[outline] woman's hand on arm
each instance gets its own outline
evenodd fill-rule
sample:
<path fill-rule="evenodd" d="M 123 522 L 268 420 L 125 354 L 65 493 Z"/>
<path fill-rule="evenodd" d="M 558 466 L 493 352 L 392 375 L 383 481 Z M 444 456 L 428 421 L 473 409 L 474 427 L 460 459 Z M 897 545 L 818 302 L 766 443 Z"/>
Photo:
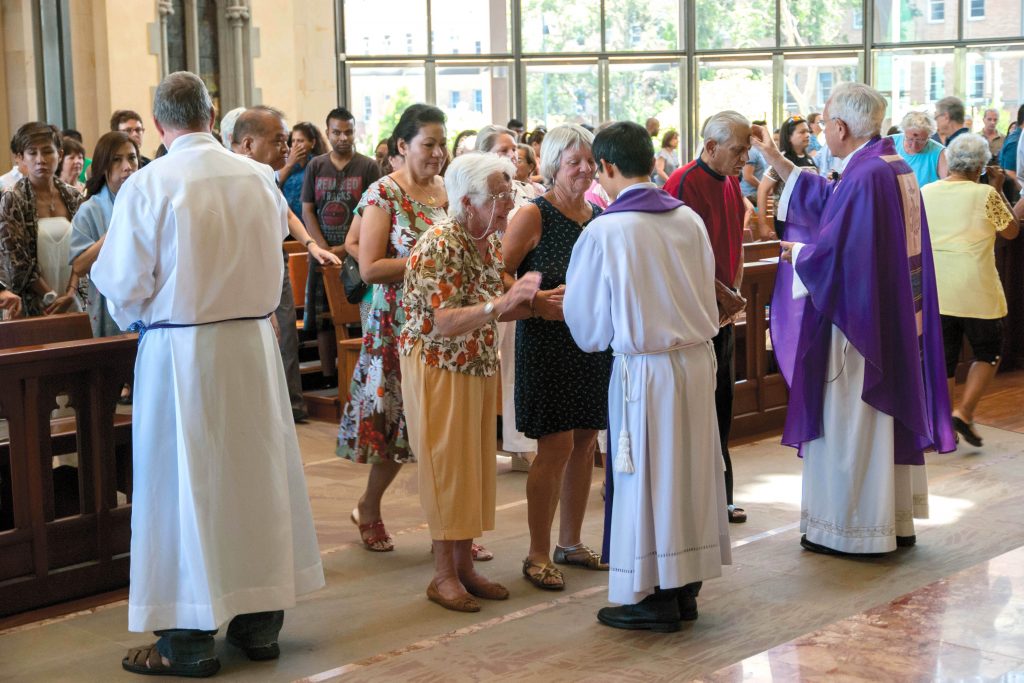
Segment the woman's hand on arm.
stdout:
<path fill-rule="evenodd" d="M 406 258 L 386 258 L 386 251 L 391 229 L 391 218 L 387 211 L 378 206 L 368 205 L 363 209 L 360 239 L 360 274 L 363 280 L 370 284 L 378 284 L 400 282 L 404 277 L 406 265 Z"/>
<path fill-rule="evenodd" d="M 106 235 L 103 236 L 75 258 L 71 265 L 74 273 L 80 277 L 87 276 L 90 272 L 92 267 L 99 255 L 99 253 L 105 240 Z"/>

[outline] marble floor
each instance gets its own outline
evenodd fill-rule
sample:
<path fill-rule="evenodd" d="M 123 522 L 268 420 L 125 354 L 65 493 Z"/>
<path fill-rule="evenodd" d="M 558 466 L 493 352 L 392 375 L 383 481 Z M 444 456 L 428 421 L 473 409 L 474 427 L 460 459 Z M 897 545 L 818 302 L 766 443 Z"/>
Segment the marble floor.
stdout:
<path fill-rule="evenodd" d="M 432 569 L 428 535 L 418 504 L 414 466 L 406 466 L 385 498 L 385 519 L 398 547 L 392 554 L 363 551 L 348 515 L 364 485 L 366 469 L 333 457 L 334 425 L 309 422 L 298 429 L 327 577 L 327 588 L 303 598 L 286 616 L 280 660 L 253 664 L 219 639 L 220 679 L 247 681 L 463 681 L 858 680 L 871 681 L 1024 679 L 1024 521 L 1024 434 L 982 426 L 985 447 L 929 457 L 932 519 L 918 522 L 918 545 L 878 559 L 839 559 L 803 552 L 798 545 L 800 461 L 774 437 L 735 447 L 736 498 L 749 512 L 750 522 L 731 526 L 734 561 L 721 578 L 706 582 L 700 597 L 700 618 L 673 635 L 618 631 L 598 624 L 594 612 L 607 603 L 604 573 L 567 569 L 567 589 L 562 593 L 539 592 L 520 576 L 520 562 L 526 551 L 525 474 L 511 470 L 505 458 L 499 466 L 497 528 L 483 539 L 497 557 L 478 568 L 513 591 L 509 601 L 487 603 L 479 614 L 456 614 L 430 603 L 423 594 Z M 0 681 L 113 681 L 134 679 L 119 668 L 125 647 L 150 643 L 151 636 L 128 633 L 125 601 L 115 594 L 111 603 L 0 630 Z M 597 547 L 601 532 L 600 471 L 596 471 L 583 539 Z"/>

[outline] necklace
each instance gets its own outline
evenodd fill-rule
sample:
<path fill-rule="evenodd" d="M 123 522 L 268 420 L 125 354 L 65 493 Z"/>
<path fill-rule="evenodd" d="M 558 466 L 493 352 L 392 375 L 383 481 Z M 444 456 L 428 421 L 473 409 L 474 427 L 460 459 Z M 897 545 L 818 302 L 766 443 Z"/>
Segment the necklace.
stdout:
<path fill-rule="evenodd" d="M 54 194 L 52 190 L 49 195 L 48 199 L 42 200 L 47 202 L 49 212 L 50 216 L 56 212 Z M 37 191 L 37 201 L 42 199 Z"/>
<path fill-rule="evenodd" d="M 432 188 L 426 189 L 421 185 L 417 183 L 413 180 L 412 183 L 416 189 L 427 196 L 426 203 L 430 206 L 434 206 L 437 200 L 436 196 L 432 192 Z"/>

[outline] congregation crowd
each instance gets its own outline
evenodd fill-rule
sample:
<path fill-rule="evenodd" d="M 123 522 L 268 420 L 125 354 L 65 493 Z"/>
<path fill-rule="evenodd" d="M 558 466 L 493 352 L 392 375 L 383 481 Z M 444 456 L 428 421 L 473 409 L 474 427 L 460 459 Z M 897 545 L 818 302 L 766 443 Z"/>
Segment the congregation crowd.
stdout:
<path fill-rule="evenodd" d="M 337 456 L 369 465 L 364 491 L 350 514 L 367 551 L 395 549 L 381 512 L 384 494 L 404 464 L 416 463 L 419 494 L 432 541 L 434 571 L 425 594 L 444 608 L 473 613 L 510 592 L 474 568 L 495 555 L 479 542 L 495 525 L 497 431 L 504 450 L 529 462 L 526 489 L 529 544 L 520 571 L 537 590 L 564 590 L 572 566 L 609 573 L 609 606 L 597 618 L 612 627 L 674 631 L 697 616 L 698 591 L 730 561 L 729 524 L 747 521 L 736 502 L 730 454 L 737 319 L 743 315 L 743 244 L 780 239 L 780 263 L 771 310 L 772 347 L 791 392 L 783 443 L 799 448 L 804 460 L 801 543 L 808 551 L 838 555 L 884 554 L 916 543 L 913 519 L 928 515 L 924 452 L 951 452 L 957 438 L 980 447 L 973 414 L 1001 360 L 1007 304 L 994 259 L 995 240 L 1016 238 L 1024 212 L 1023 105 L 1005 135 L 997 130 L 999 111 L 987 110 L 979 133 L 966 124 L 963 102 L 945 97 L 930 111 L 912 111 L 882 136 L 888 103 L 868 85 L 837 85 L 824 111 L 787 117 L 775 132 L 735 111 L 716 112 L 701 124 L 699 156 L 683 164 L 678 131 L 661 132 L 658 120 L 526 128 L 518 119 L 449 137 L 444 112 L 426 103 L 409 106 L 372 158 L 356 151 L 358 121 L 345 106 L 330 110 L 324 123 L 287 123 L 283 112 L 261 105 L 217 116 L 202 80 L 179 71 L 156 89 L 153 118 L 163 144 L 151 160 L 142 155 L 144 116 L 117 110 L 89 156 L 77 132 L 34 121 L 20 127 L 10 142 L 16 166 L 0 180 L 0 308 L 8 319 L 86 311 L 97 337 L 140 332 L 134 387 L 123 392 L 133 404 L 134 483 L 130 631 L 157 631 L 156 644 L 131 650 L 122 665 L 133 672 L 207 676 L 218 671 L 212 636 L 228 620 L 227 639 L 254 660 L 276 658 L 284 609 L 325 582 L 293 423 L 307 419 L 299 371 L 296 311 L 282 241 L 293 238 L 310 253 L 302 328 L 317 339 L 324 374 L 336 373 L 336 344 L 325 288 L 323 264 L 340 266 L 347 297 L 360 307 L 362 348 L 343 400 Z M 596 452 L 606 452 L 604 538 L 582 538 Z M 952 382 L 966 336 L 975 355 L 960 403 L 951 407 Z"/>

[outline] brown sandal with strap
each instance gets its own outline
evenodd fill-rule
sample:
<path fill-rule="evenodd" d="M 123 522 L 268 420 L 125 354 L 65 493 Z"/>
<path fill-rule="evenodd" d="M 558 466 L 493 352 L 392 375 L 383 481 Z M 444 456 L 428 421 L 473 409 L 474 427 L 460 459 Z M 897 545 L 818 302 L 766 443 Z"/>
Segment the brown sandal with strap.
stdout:
<path fill-rule="evenodd" d="M 394 545 L 391 537 L 387 532 L 382 520 L 378 520 L 374 522 L 365 524 L 360 524 L 358 513 L 358 508 L 352 510 L 350 517 L 351 521 L 356 525 L 359 531 L 361 539 L 366 549 L 375 552 L 388 552 L 394 550 Z"/>
<path fill-rule="evenodd" d="M 213 658 L 194 663 L 173 663 L 165 664 L 162 657 L 155 643 L 150 646 L 131 648 L 122 660 L 122 667 L 127 671 L 138 674 L 147 675 L 163 675 L 187 677 L 208 677 L 217 673 L 221 667 L 218 659 Z"/>
<path fill-rule="evenodd" d="M 559 591 L 565 589 L 564 578 L 560 570 L 551 563 L 539 564 L 532 562 L 528 557 L 523 560 L 522 572 L 525 578 L 538 588 L 546 590 Z M 540 571 L 533 573 L 529 572 L 532 568 Z M 558 583 L 550 582 L 553 578 Z"/>

